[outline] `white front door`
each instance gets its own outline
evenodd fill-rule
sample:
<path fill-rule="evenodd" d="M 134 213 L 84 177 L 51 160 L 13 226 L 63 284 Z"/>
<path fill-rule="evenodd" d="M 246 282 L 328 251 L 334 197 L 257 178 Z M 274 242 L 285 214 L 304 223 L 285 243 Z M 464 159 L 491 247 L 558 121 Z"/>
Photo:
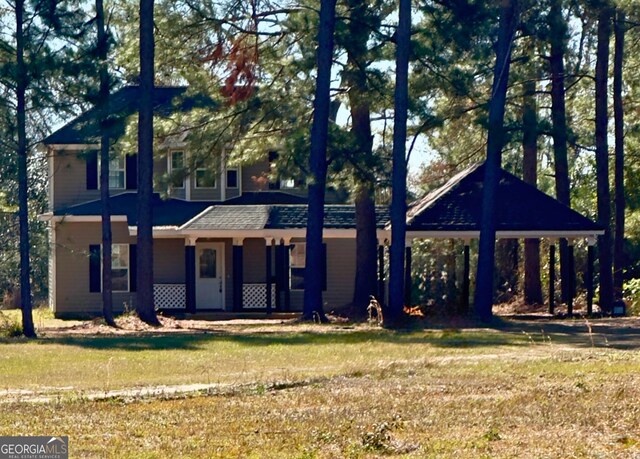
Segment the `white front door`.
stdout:
<path fill-rule="evenodd" d="M 223 309 L 224 305 L 224 243 L 198 243 L 196 246 L 196 309 Z"/>

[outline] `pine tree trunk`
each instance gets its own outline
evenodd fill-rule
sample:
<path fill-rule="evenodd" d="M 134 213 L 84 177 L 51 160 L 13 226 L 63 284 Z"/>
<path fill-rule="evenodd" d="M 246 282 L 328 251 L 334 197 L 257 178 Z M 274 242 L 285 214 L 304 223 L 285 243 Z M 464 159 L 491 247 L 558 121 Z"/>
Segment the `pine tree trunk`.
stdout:
<path fill-rule="evenodd" d="M 101 132 L 101 138 L 100 157 L 101 161 L 100 178 L 100 191 L 102 210 L 101 220 L 102 232 L 102 289 L 103 315 L 106 323 L 111 326 L 115 326 L 112 303 L 112 239 L 109 180 L 109 161 L 110 141 L 106 125 L 108 113 L 109 85 L 109 78 L 107 65 L 108 49 L 108 38 L 105 28 L 103 0 L 95 0 L 98 56 L 100 61 L 99 72 L 100 81 L 98 106 L 101 114 L 100 128 Z"/>
<path fill-rule="evenodd" d="M 19 221 L 20 281 L 20 290 L 23 333 L 26 337 L 35 338 L 36 334 L 33 320 L 30 276 L 31 272 L 30 265 L 30 244 L 28 204 L 28 168 L 26 128 L 26 108 L 27 68 L 24 60 L 25 46 L 25 39 L 23 27 L 24 23 L 24 0 L 16 0 L 15 6 L 16 10 L 16 67 L 17 131 L 18 183 Z"/>
<path fill-rule="evenodd" d="M 597 202 L 599 223 L 605 227 L 605 234 L 599 238 L 600 297 L 599 304 L 604 313 L 612 312 L 613 292 L 612 263 L 611 217 L 609 178 L 608 137 L 607 88 L 608 78 L 609 46 L 611 31 L 611 9 L 607 3 L 600 11 L 598 17 L 598 31 L 597 56 L 595 82 L 596 88 L 595 96 L 596 112 L 595 123 L 596 145 Z"/>
<path fill-rule="evenodd" d="M 349 13 L 349 38 L 345 45 L 347 53 L 347 71 L 342 74 L 349 89 L 348 93 L 352 124 L 351 131 L 356 141 L 357 150 L 355 154 L 356 160 L 354 177 L 355 184 L 356 238 L 356 271 L 353 302 L 351 315 L 355 317 L 366 317 L 370 296 L 377 296 L 377 240 L 375 202 L 374 198 L 375 177 L 372 171 L 373 158 L 370 107 L 371 90 L 367 82 L 368 50 L 368 42 L 371 32 L 367 22 L 369 3 L 358 0 L 348 0 Z"/>
<path fill-rule="evenodd" d="M 392 167 L 392 198 L 390 216 L 392 230 L 390 254 L 389 303 L 385 316 L 385 325 L 391 327 L 399 326 L 404 304 L 405 253 L 407 197 L 406 182 L 407 173 L 406 146 L 408 107 L 408 73 L 410 49 L 411 17 L 411 0 L 399 0 L 399 20 L 396 38 L 396 65 L 395 74 L 396 78 L 394 100 L 394 121 Z"/>
<path fill-rule="evenodd" d="M 321 1 L 320 18 L 320 25 L 318 34 L 317 73 L 313 120 L 311 134 L 310 166 L 312 178 L 312 182 L 309 186 L 309 196 L 308 219 L 306 235 L 306 256 L 303 320 L 314 320 L 327 321 L 323 308 L 322 293 L 322 277 L 320 273 L 323 268 L 323 228 L 327 164 L 328 124 L 330 113 L 330 86 L 334 37 L 336 0 Z"/>
<path fill-rule="evenodd" d="M 377 241 L 375 204 L 373 198 L 373 190 L 370 183 L 359 183 L 355 192 L 356 232 L 356 272 L 352 316 L 357 317 L 366 317 L 370 296 L 377 296 Z M 381 304 L 384 299 L 380 299 Z"/>
<path fill-rule="evenodd" d="M 522 122 L 523 126 L 523 181 L 537 187 L 537 161 L 538 151 L 537 147 L 538 133 L 537 105 L 535 99 L 536 85 L 535 80 L 531 79 L 524 84 L 524 98 Z M 540 239 L 525 239 L 524 246 L 524 269 L 525 273 L 524 286 L 524 298 L 526 304 L 543 304 L 541 277 L 540 250 Z"/>
<path fill-rule="evenodd" d="M 153 20 L 154 0 L 140 0 L 140 93 L 138 131 L 138 180 L 137 207 L 138 219 L 137 252 L 137 292 L 136 311 L 141 320 L 152 325 L 160 325 L 154 308 L 153 289 L 153 247 L 152 224 L 153 212 L 152 208 L 153 188 L 153 102 L 154 82 L 154 49 Z"/>
<path fill-rule="evenodd" d="M 548 17 L 549 21 L 551 49 L 550 62 L 552 85 L 551 95 L 552 103 L 551 115 L 552 119 L 552 131 L 554 151 L 555 177 L 556 198 L 565 205 L 570 206 L 570 187 L 567 145 L 567 130 L 565 92 L 565 77 L 564 60 L 567 38 L 567 25 L 563 15 L 562 0 L 553 0 Z M 562 300 L 566 302 L 569 297 L 571 288 L 575 284 L 572 280 L 575 275 L 575 271 L 570 253 L 573 249 L 568 243 L 566 239 L 560 239 L 560 264 Z"/>
<path fill-rule="evenodd" d="M 476 283 L 474 301 L 476 315 L 482 320 L 488 320 L 492 318 L 492 311 L 494 288 L 493 276 L 494 272 L 496 227 L 495 218 L 495 205 L 498 183 L 498 176 L 501 165 L 501 155 L 504 139 L 503 125 L 511 55 L 511 46 L 517 22 L 517 0 L 502 0 L 501 5 L 500 21 L 492 95 L 489 107 L 489 126 L 487 152 L 487 156 L 483 186 L 482 210 Z"/>
<path fill-rule="evenodd" d="M 615 135 L 615 211 L 614 265 L 614 272 L 613 277 L 615 298 L 622 298 L 623 290 L 625 260 L 624 245 L 625 219 L 624 153 L 624 112 L 622 95 L 625 28 L 625 11 L 618 10 L 615 22 L 615 34 L 614 78 L 613 87 Z"/>

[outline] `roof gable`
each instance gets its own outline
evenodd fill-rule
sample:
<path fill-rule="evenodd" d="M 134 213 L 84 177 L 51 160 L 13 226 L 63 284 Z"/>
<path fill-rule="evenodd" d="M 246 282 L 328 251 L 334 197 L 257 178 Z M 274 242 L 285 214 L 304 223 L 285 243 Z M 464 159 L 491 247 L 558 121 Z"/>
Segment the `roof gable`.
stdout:
<path fill-rule="evenodd" d="M 586 217 L 503 169 L 500 169 L 496 209 L 496 230 L 501 231 L 599 231 L 601 227 Z M 407 231 L 479 231 L 482 209 L 483 182 L 485 167 L 485 163 L 478 163 L 459 173 L 443 186 L 413 204 L 408 212 Z"/>
<path fill-rule="evenodd" d="M 100 139 L 99 119 L 100 111 L 97 107 L 93 107 L 50 135 L 43 140 L 44 145 L 87 145 L 99 143 Z M 108 104 L 108 116 L 110 120 L 110 127 L 112 138 L 118 138 L 123 134 L 126 119 L 137 112 L 139 108 L 140 92 L 140 86 L 126 86 L 111 94 Z M 213 102 L 205 97 L 183 97 L 187 89 L 186 87 L 155 87 L 153 103 L 155 113 L 160 115 L 167 116 L 176 111 L 186 111 L 198 106 L 212 106 Z"/>

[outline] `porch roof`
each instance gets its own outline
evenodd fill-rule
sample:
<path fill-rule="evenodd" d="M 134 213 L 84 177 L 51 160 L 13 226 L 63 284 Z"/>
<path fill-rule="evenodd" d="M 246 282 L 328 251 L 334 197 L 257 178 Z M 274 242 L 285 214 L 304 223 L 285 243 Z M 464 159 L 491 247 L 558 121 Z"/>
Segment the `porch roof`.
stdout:
<path fill-rule="evenodd" d="M 219 204 L 210 207 L 185 224 L 179 229 L 185 232 L 192 230 L 226 230 L 301 229 L 307 226 L 308 205 L 246 205 L 242 206 Z M 351 205 L 325 205 L 324 227 L 330 229 L 355 229 L 355 207 Z M 388 208 L 381 206 L 376 208 L 377 228 L 382 229 L 388 220 Z"/>
<path fill-rule="evenodd" d="M 152 198 L 153 214 L 153 227 L 180 226 L 212 205 L 212 201 L 187 201 L 176 199 L 162 199 L 159 194 L 154 193 Z M 109 199 L 112 216 L 125 216 L 129 225 L 137 225 L 137 192 L 126 192 L 113 196 Z M 102 207 L 101 200 L 96 200 L 72 206 L 55 211 L 53 215 L 60 217 L 100 217 Z"/>

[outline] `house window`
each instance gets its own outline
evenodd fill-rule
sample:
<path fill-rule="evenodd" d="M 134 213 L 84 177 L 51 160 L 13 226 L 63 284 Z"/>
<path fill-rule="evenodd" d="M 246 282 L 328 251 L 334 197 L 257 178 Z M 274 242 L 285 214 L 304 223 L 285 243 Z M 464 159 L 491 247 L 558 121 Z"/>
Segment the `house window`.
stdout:
<path fill-rule="evenodd" d="M 169 159 L 169 172 L 171 177 L 170 180 L 171 186 L 174 188 L 184 188 L 185 184 L 184 156 L 184 151 L 175 151 L 171 153 Z"/>
<path fill-rule="evenodd" d="M 292 245 L 290 256 L 290 288 L 293 290 L 304 290 L 305 261 L 306 259 L 306 243 L 302 242 L 298 242 Z"/>
<path fill-rule="evenodd" d="M 129 292 L 129 244 L 112 244 L 112 290 L 115 292 Z"/>
<path fill-rule="evenodd" d="M 294 189 L 300 187 L 300 181 L 292 178 L 285 178 L 282 174 L 278 172 L 277 162 L 280 154 L 276 151 L 270 151 L 268 155 L 269 164 L 270 170 L 270 176 L 276 179 L 269 182 L 269 190 Z"/>
<path fill-rule="evenodd" d="M 227 189 L 228 188 L 237 189 L 238 187 L 238 170 L 236 169 L 227 169 L 226 174 Z"/>
<path fill-rule="evenodd" d="M 211 170 L 207 168 L 197 168 L 196 171 L 196 188 L 216 188 L 216 174 Z"/>
<path fill-rule="evenodd" d="M 111 159 L 109 163 L 109 189 L 125 189 L 126 183 L 126 163 L 124 157 L 121 156 Z M 101 163 L 100 158 L 98 155 L 97 166 L 98 171 L 97 176 L 100 177 L 100 173 Z M 97 184 L 99 189 L 99 179 Z"/>

